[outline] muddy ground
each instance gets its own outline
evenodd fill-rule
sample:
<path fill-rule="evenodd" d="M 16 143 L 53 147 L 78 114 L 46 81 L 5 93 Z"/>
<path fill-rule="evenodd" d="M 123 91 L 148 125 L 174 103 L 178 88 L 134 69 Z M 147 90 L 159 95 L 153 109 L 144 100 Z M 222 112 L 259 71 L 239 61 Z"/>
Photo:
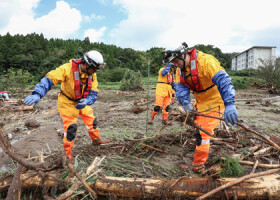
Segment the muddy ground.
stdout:
<path fill-rule="evenodd" d="M 102 166 L 102 172 L 106 175 L 132 177 L 142 177 L 177 178 L 182 176 L 193 177 L 206 176 L 193 173 L 191 169 L 182 170 L 180 166 L 185 165 L 191 166 L 195 147 L 195 140 L 193 127 L 183 126 L 180 120 L 173 121 L 173 124 L 162 129 L 161 112 L 156 116 L 153 125 L 147 125 L 147 104 L 147 91 L 128 92 L 106 89 L 108 90 L 100 90 L 98 99 L 92 107 L 97 118 L 101 136 L 111 139 L 111 144 L 97 147 L 93 146 L 81 119 L 79 117 L 77 135 L 72 153 L 76 156 L 76 166 L 80 169 L 86 168 L 96 156 L 106 156 Z M 39 106 L 35 110 L 27 111 L 12 111 L 3 107 L 8 104 L 2 104 L 1 113 L 1 121 L 5 124 L 4 129 L 9 135 L 15 153 L 36 163 L 39 154 L 43 154 L 45 160 L 64 155 L 62 136 L 63 132 L 62 121 L 56 109 L 58 90 L 51 90 L 40 102 Z M 256 102 L 251 99 L 273 97 L 267 91 L 252 88 L 248 90 L 237 90 L 236 99 L 244 99 L 236 102 L 240 121 L 259 133 L 280 136 L 279 116 L 280 112 L 280 102 L 266 103 Z M 271 146 L 239 127 L 230 127 L 230 132 L 217 130 L 215 137 L 231 141 L 231 143 L 212 142 L 210 154 L 206 166 L 211 167 L 216 159 L 227 155 L 233 157 L 242 157 L 246 156 L 246 160 L 254 162 L 257 157 L 250 154 L 253 146 L 257 146 L 261 149 Z M 17 164 L 0 150 L 0 176 L 15 171 Z M 271 164 L 279 164 L 280 157 L 278 151 L 273 148 L 258 158 L 260 163 Z M 155 90 L 150 90 L 149 95 L 148 114 L 150 118 L 155 98 Z M 36 128 L 25 127 L 25 122 L 30 119 L 38 120 L 40 126 Z M 179 105 L 176 101 L 169 116 L 175 116 Z M 140 141 L 133 141 L 134 139 L 153 136 L 157 134 L 158 138 Z M 139 104 L 143 111 L 138 113 L 131 112 Z M 27 94 L 14 95 L 12 99 L 24 98 Z M 163 153 L 143 145 L 143 143 L 163 151 Z M 253 166 L 244 166 L 247 173 L 251 170 Z M 256 170 L 263 170 L 261 167 Z"/>

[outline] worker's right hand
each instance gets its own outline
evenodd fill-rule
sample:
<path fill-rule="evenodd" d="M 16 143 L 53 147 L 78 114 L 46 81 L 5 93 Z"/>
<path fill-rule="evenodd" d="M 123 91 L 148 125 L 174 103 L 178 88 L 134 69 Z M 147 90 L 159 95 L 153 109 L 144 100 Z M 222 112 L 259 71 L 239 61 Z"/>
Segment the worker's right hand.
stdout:
<path fill-rule="evenodd" d="M 28 105 L 29 106 L 33 104 L 34 103 L 36 104 L 33 106 L 34 108 L 38 105 L 41 98 L 40 99 L 40 95 L 39 95 L 35 93 L 35 94 L 27 96 L 24 100 L 24 104 Z"/>
<path fill-rule="evenodd" d="M 193 110 L 193 108 L 191 104 L 189 104 L 191 103 L 186 100 L 184 100 L 182 106 L 183 104 L 183 109 L 184 107 L 185 112 L 189 112 L 189 111 Z"/>

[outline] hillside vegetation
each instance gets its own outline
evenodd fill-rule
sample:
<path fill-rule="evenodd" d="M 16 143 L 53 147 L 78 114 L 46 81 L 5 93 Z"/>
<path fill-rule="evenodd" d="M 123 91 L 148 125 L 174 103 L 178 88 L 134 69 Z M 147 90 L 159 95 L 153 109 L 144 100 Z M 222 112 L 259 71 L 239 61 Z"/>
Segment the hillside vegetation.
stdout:
<path fill-rule="evenodd" d="M 40 35 L 35 33 L 25 35 L 15 35 L 13 36 L 8 33 L 2 37 L 0 34 L 0 75 L 7 73 L 9 69 L 20 69 L 33 75 L 36 81 L 38 81 L 49 71 L 68 61 L 70 58 L 81 58 L 84 52 L 91 50 L 97 50 L 102 53 L 107 64 L 105 69 L 100 73 L 99 78 L 100 81 L 120 81 L 127 68 L 128 69 L 136 71 L 140 71 L 143 76 L 147 76 L 148 72 L 148 64 L 150 60 L 150 74 L 156 74 L 162 65 L 162 55 L 163 47 L 153 47 L 146 51 L 137 51 L 130 48 L 121 48 L 114 45 L 110 45 L 102 43 L 90 43 L 89 38 L 82 40 L 46 39 L 41 33 Z M 224 53 L 218 48 L 211 45 L 204 46 L 206 45 L 198 44 L 196 48 L 206 53 L 212 54 L 220 61 L 222 66 L 227 69 L 230 68 L 230 58 L 236 53 Z"/>

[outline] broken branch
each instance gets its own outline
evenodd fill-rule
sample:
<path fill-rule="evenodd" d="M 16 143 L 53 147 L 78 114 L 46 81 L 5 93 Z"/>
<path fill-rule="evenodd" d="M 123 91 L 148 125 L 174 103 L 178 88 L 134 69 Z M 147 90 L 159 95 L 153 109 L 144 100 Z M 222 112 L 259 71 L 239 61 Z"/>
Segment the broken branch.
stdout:
<path fill-rule="evenodd" d="M 83 180 L 79 175 L 74 168 L 74 166 L 70 163 L 68 161 L 67 165 L 69 169 L 81 182 L 84 186 L 93 196 L 95 198 L 97 197 L 96 194 L 89 186 L 86 182 L 86 181 Z"/>
<path fill-rule="evenodd" d="M 156 151 L 161 152 L 167 154 L 168 154 L 168 152 L 161 150 L 151 146 L 147 145 L 143 143 L 141 143 L 141 145 L 147 147 Z"/>

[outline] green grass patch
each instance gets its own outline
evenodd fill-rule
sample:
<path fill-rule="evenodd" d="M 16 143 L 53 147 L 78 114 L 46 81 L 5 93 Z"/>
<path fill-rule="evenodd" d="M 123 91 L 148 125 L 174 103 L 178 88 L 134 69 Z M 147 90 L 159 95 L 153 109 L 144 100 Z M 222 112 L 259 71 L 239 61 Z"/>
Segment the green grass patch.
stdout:
<path fill-rule="evenodd" d="M 264 84 L 266 82 L 263 79 L 251 77 L 234 76 L 231 76 L 232 80 L 232 82 L 234 86 L 235 89 L 245 89 L 249 88 L 252 83 L 257 82 L 255 83 L 260 83 Z"/>
<path fill-rule="evenodd" d="M 149 85 L 150 89 L 153 87 L 155 87 L 157 83 L 158 77 L 159 76 L 150 76 L 148 81 L 148 77 L 144 77 L 141 79 L 141 83 L 144 88 L 147 89 L 148 87 L 148 83 L 149 81 Z M 114 89 L 119 90 L 120 86 L 121 83 L 119 82 L 99 82 L 98 84 L 98 88 L 101 89 Z"/>
<path fill-rule="evenodd" d="M 158 80 L 158 76 L 150 76 L 149 78 L 147 77 L 143 77 L 142 80 L 142 85 L 147 86 L 148 86 L 148 82 L 150 87 L 152 86 L 156 86 Z"/>
<path fill-rule="evenodd" d="M 110 89 L 108 88 L 118 90 L 120 87 L 120 82 L 99 82 L 98 84 L 98 88 L 101 89 Z"/>
<path fill-rule="evenodd" d="M 234 83 L 234 88 L 237 89 L 245 89 L 249 88 L 251 84 L 255 82 L 264 84 L 266 82 L 262 79 L 253 77 L 235 76 L 231 76 L 232 80 L 233 85 Z M 148 89 L 148 83 L 149 85 L 150 90 L 151 88 L 156 86 L 158 78 L 158 76 L 150 76 L 149 78 L 147 77 L 143 77 L 141 80 L 141 81 L 143 88 Z M 97 86 L 101 89 L 109 89 L 107 88 L 115 89 L 119 89 L 120 87 L 120 82 L 99 82 L 99 86 Z"/>

